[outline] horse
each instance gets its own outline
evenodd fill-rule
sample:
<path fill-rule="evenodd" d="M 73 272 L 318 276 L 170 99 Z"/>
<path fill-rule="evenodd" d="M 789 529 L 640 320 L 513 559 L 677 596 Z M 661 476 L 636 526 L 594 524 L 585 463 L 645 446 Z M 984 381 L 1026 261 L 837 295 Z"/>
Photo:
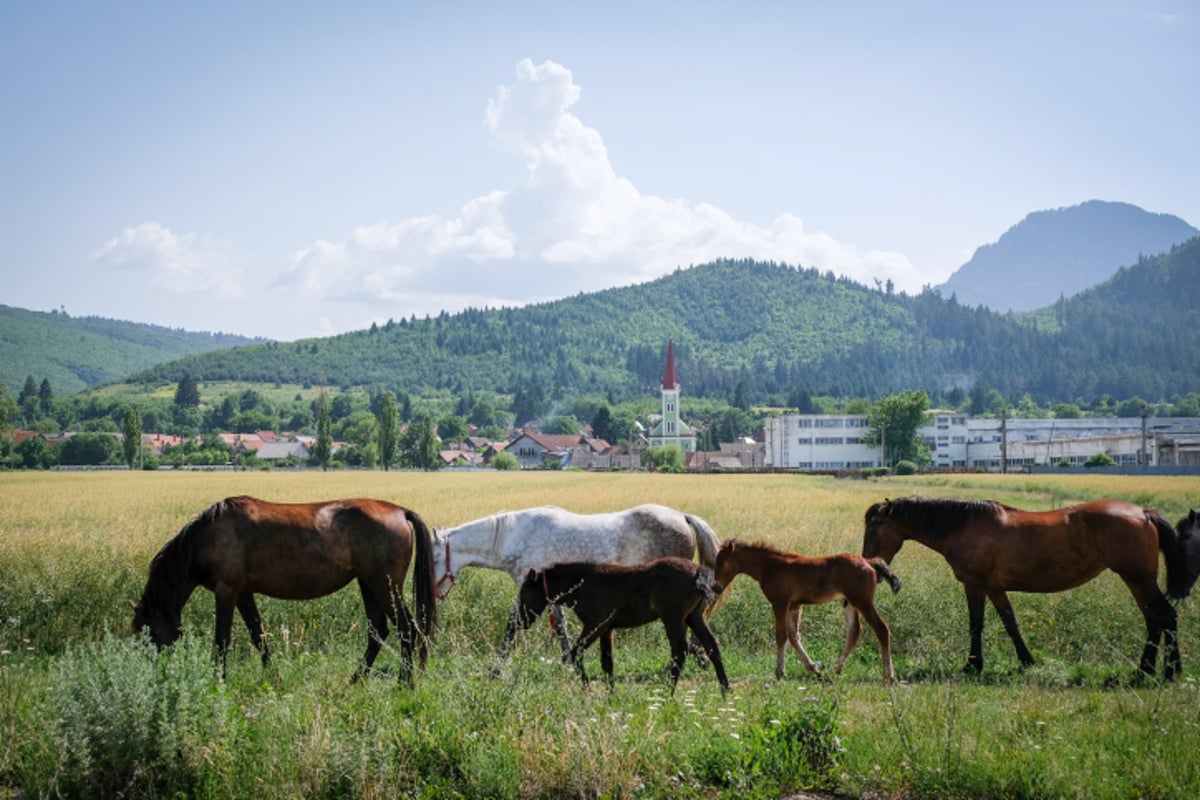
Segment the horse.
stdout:
<path fill-rule="evenodd" d="M 413 648 L 418 648 L 421 667 L 425 666 L 428 644 L 436 623 L 436 605 L 431 572 L 431 532 L 416 512 L 382 500 L 354 499 L 307 503 L 275 503 L 240 495 L 217 502 L 186 524 L 153 558 L 144 592 L 134 607 L 133 632 L 148 629 L 150 640 L 160 649 L 175 642 L 181 634 L 181 610 L 198 585 L 213 591 L 216 602 L 215 643 L 223 674 L 234 608 L 239 612 L 266 667 L 270 658 L 254 594 L 284 599 L 310 599 L 328 595 L 357 579 L 369 625 L 367 649 L 352 681 L 368 673 L 389 631 L 389 621 L 398 629 L 402 645 L 402 679 L 412 681 Z M 414 562 L 415 621 L 403 602 L 402 591 L 410 560 Z"/>
<path fill-rule="evenodd" d="M 776 662 L 775 677 L 782 680 L 785 673 L 786 646 L 790 642 L 808 671 L 820 677 L 822 672 L 801 644 L 800 625 L 803 607 L 843 599 L 847 633 L 846 643 L 837 662 L 836 671 L 840 674 L 846 660 L 855 647 L 861 631 L 860 614 L 873 629 L 880 643 L 885 684 L 895 680 L 892 663 L 890 630 L 874 607 L 875 589 L 880 578 L 887 581 L 895 594 L 901 590 L 901 581 L 881 558 L 867 559 L 849 552 L 815 558 L 784 551 L 762 543 L 748 544 L 734 538 L 724 543 L 718 552 L 715 576 L 717 582 L 728 589 L 736 575 L 745 574 L 755 579 L 775 613 Z"/>
<path fill-rule="evenodd" d="M 612 649 L 615 629 L 639 627 L 657 619 L 662 619 L 671 648 L 670 676 L 672 695 L 683 667 L 686 648 L 686 630 L 690 629 L 702 645 L 713 665 L 724 695 L 729 689 L 718 642 L 704 620 L 704 604 L 721 593 L 711 568 L 680 557 L 667 557 L 641 564 L 629 565 L 576 562 L 557 564 L 539 570 L 529 569 L 519 588 L 517 609 L 509 622 L 505 641 L 511 640 L 519 629 L 527 629 L 549 604 L 571 607 L 582 623 L 582 630 L 569 655 L 586 687 L 588 679 L 580 654 L 596 640 L 600 640 L 602 665 L 610 690 L 614 683 Z"/>
<path fill-rule="evenodd" d="M 862 555 L 891 561 L 905 540 L 912 539 L 943 555 L 964 588 L 969 612 L 970 653 L 964 672 L 973 673 L 983 671 L 982 636 L 985 600 L 990 599 L 1014 645 L 1022 667 L 1036 663 L 1020 633 L 1007 591 L 1050 593 L 1075 588 L 1109 568 L 1125 582 L 1144 618 L 1148 637 L 1137 668 L 1139 677 L 1153 676 L 1160 640 L 1166 649 L 1163 661 L 1164 678 L 1171 681 L 1181 669 L 1175 609 L 1159 589 L 1157 578 L 1159 550 L 1165 555 L 1167 597 L 1178 600 L 1188 595 L 1194 579 L 1187 576 L 1184 548 L 1177 532 L 1158 513 L 1127 502 L 1102 500 L 1042 512 L 1016 509 L 997 502 L 911 497 L 872 504 L 865 513 Z"/>
<path fill-rule="evenodd" d="M 713 568 L 720 540 L 709 524 L 699 517 L 660 505 L 644 504 L 626 510 L 596 514 L 577 514 L 551 505 L 500 513 L 435 532 L 433 544 L 433 571 L 438 599 L 444 599 L 455 585 L 458 571 L 467 567 L 483 567 L 507 572 L 518 586 L 529 569 L 539 569 L 558 562 L 585 561 L 596 563 L 637 564 L 672 555 L 691 560 L 698 551 L 699 562 Z M 569 645 L 559 609 L 553 613 L 565 657 L 569 652 Z M 505 661 L 512 639 L 506 634 L 499 653 L 499 662 Z"/>

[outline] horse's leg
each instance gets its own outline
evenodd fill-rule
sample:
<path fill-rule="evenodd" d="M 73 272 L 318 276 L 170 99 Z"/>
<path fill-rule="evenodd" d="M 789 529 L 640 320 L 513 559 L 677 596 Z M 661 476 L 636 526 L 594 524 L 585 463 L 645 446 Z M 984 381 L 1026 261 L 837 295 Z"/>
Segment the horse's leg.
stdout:
<path fill-rule="evenodd" d="M 817 677 L 821 677 L 822 673 L 819 666 L 809 655 L 803 646 L 800 634 L 800 628 L 803 606 L 798 605 L 793 609 L 789 611 L 786 618 L 786 633 L 789 641 L 798 654 L 802 662 L 808 671 Z M 781 653 L 777 666 L 776 678 L 783 678 L 782 659 Z"/>
<path fill-rule="evenodd" d="M 585 622 L 583 631 L 570 651 L 570 659 L 575 665 L 582 682 L 586 687 L 588 680 L 583 661 L 582 654 L 595 640 L 605 633 L 602 626 L 589 627 Z"/>
<path fill-rule="evenodd" d="M 400 634 L 401 640 L 401 652 L 402 670 L 400 679 L 412 684 L 414 677 L 414 652 L 420 650 L 420 666 L 424 668 L 427 656 L 427 648 L 420 640 L 420 635 L 415 620 L 400 597 L 395 595 L 394 602 L 394 612 L 390 615 L 393 623 Z"/>
<path fill-rule="evenodd" d="M 846 625 L 847 639 L 837 663 L 836 672 L 840 674 L 848 657 L 855 648 L 861 633 L 861 624 L 859 614 L 856 608 L 848 602 L 844 602 L 843 609 Z"/>
<path fill-rule="evenodd" d="M 988 593 L 989 598 L 999 614 L 1007 633 L 1015 646 L 1020 663 L 1024 668 L 1033 665 L 1035 661 L 1021 635 L 1012 605 L 1006 593 L 1001 590 L 993 590 Z"/>
<path fill-rule="evenodd" d="M 381 648 L 381 643 L 388 636 L 389 630 L 387 613 L 377 597 L 360 578 L 358 583 L 364 606 L 364 610 L 368 619 L 367 646 L 362 661 L 352 677 L 351 682 L 356 682 L 367 674 L 371 668 Z"/>
<path fill-rule="evenodd" d="M 875 633 L 880 645 L 885 683 L 892 683 L 895 679 L 891 655 L 890 629 L 877 612 L 873 605 L 864 605 L 860 612 Z"/>
<path fill-rule="evenodd" d="M 556 604 L 551 607 L 551 613 L 552 627 L 558 637 L 562 651 L 563 663 L 570 663 L 571 642 L 570 642 L 566 616 L 562 606 Z"/>
<path fill-rule="evenodd" d="M 1163 675 L 1166 680 L 1173 680 L 1181 666 L 1177 637 L 1177 616 L 1175 610 L 1165 598 L 1155 582 L 1138 581 L 1122 575 L 1144 617 L 1147 630 L 1147 640 L 1139 662 L 1138 677 L 1154 676 L 1160 639 L 1166 650 L 1163 660 Z"/>
<path fill-rule="evenodd" d="M 601 656 L 601 665 L 606 677 L 606 681 L 610 690 L 614 687 L 614 665 L 613 660 L 614 630 L 610 628 L 607 632 L 599 637 Z"/>
<path fill-rule="evenodd" d="M 963 671 L 967 673 L 981 673 L 983 668 L 982 641 L 986 595 L 986 590 L 982 587 L 964 585 L 969 614 L 970 653 Z"/>
<path fill-rule="evenodd" d="M 671 691 L 673 695 L 686 658 L 687 648 L 687 629 L 683 620 L 676 620 L 663 617 L 662 620 L 671 650 L 671 657 L 669 671 L 671 682 Z"/>
<path fill-rule="evenodd" d="M 775 616 L 775 629 L 776 661 L 775 676 L 777 680 L 783 678 L 785 673 L 786 648 L 789 637 L 788 632 L 788 611 L 786 607 L 773 604 L 773 609 Z"/>
<path fill-rule="evenodd" d="M 216 609 L 215 616 L 215 644 L 222 675 L 224 677 L 226 673 L 226 657 L 230 644 L 233 613 L 237 600 L 237 594 L 231 589 L 224 586 L 218 586 L 214 591 Z"/>
<path fill-rule="evenodd" d="M 259 650 L 264 668 L 269 665 L 269 650 L 265 640 L 262 621 L 253 594 L 248 593 L 241 596 L 237 603 L 237 608 L 249 632 L 253 644 Z"/>
<path fill-rule="evenodd" d="M 718 642 L 708 626 L 705 619 L 703 607 L 698 607 L 689 614 L 686 621 L 693 634 L 694 638 L 700 642 L 713 665 L 724 694 L 730 687 L 724 668 Z"/>

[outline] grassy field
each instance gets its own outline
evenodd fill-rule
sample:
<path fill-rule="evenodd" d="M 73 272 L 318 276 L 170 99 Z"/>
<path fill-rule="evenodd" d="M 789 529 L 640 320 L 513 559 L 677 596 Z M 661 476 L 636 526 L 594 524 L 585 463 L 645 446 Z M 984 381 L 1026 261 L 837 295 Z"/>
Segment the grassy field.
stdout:
<path fill-rule="evenodd" d="M 1174 521 L 1200 498 L 1200 479 L 1045 476 L 962 476 L 850 481 L 792 476 L 679 476 L 638 474 L 168 473 L 0 474 L 0 797 L 307 797 L 779 797 L 805 789 L 853 797 L 1174 798 L 1200 795 L 1199 622 L 1187 602 L 1179 608 L 1184 676 L 1172 685 L 1130 683 L 1145 630 L 1127 590 L 1111 573 L 1062 595 L 1014 595 L 1016 612 L 1039 665 L 1022 671 L 993 610 L 987 612 L 982 676 L 964 677 L 968 623 L 961 589 L 939 556 L 910 543 L 892 563 L 905 582 L 902 593 L 878 592 L 878 607 L 893 631 L 898 686 L 882 686 L 877 643 L 868 631 L 839 679 L 813 680 L 792 655 L 784 681 L 774 681 L 772 614 L 752 580 L 740 578 L 711 624 L 721 643 L 734 691 L 723 699 L 712 672 L 690 663 L 673 697 L 661 671 L 669 652 L 660 626 L 618 635 L 615 688 L 581 686 L 541 624 L 528 632 L 499 678 L 488 675 L 516 589 L 507 575 L 468 570 L 440 608 L 441 626 L 427 667 L 412 690 L 397 684 L 395 651 L 385 650 L 377 664 L 384 674 L 352 687 L 347 681 L 365 645 L 365 620 L 354 588 L 306 604 L 260 599 L 275 657 L 264 671 L 243 629 L 236 627 L 227 677 L 221 681 L 212 663 L 212 595 L 200 589 L 184 612 L 185 638 L 162 657 L 129 634 L 130 602 L 139 597 L 151 556 L 193 516 L 219 498 L 244 493 L 282 502 L 372 495 L 412 507 L 433 526 L 449 526 L 495 512 L 549 503 L 586 513 L 657 501 L 703 516 L 723 538 L 762 540 L 810 554 L 859 550 L 865 507 L 877 500 L 911 494 L 997 499 L 1024 508 L 1047 508 L 1110 495 L 1155 508 Z M 839 606 L 810 608 L 804 616 L 804 644 L 819 662 L 833 664 L 844 636 Z M 585 655 L 590 674 L 600 674 L 595 647 Z"/>

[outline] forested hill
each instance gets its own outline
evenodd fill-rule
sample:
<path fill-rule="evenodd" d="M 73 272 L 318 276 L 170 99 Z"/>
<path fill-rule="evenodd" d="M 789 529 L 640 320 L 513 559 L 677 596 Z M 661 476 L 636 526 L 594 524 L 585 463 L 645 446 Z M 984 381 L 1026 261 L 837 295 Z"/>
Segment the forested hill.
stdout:
<path fill-rule="evenodd" d="M 891 294 L 812 270 L 751 261 L 724 261 L 692 267 L 651 282 L 517 309 L 473 310 L 423 319 L 405 319 L 365 331 L 323 339 L 264 344 L 211 353 L 157 366 L 135 377 L 139 382 L 174 381 L 186 373 L 199 380 L 279 381 L 343 386 L 368 385 L 415 393 L 427 387 L 511 391 L 532 384 L 567 394 L 602 393 L 619 400 L 657 390 L 667 339 L 675 339 L 680 379 L 689 395 L 729 397 L 741 382 L 756 402 L 779 402 L 798 389 L 843 396 L 876 396 L 908 388 L 926 388 L 936 396 L 953 387 L 968 389 L 978 382 L 1014 397 L 1026 392 L 1047 401 L 1099 396 L 1160 398 L 1199 388 L 1200 329 L 1192 303 L 1200 273 L 1199 238 L 1163 256 L 1132 265 L 1103 286 L 1038 315 L 998 314 L 981 307 L 969 308 L 929 290 L 917 296 Z"/>
<path fill-rule="evenodd" d="M 0 382 L 6 384 L 11 394 L 20 391 L 27 377 L 32 376 L 39 385 L 46 378 L 55 394 L 70 394 L 101 384 L 121 379 L 136 371 L 193 354 L 243 345 L 261 340 L 225 334 L 201 333 L 95 317 L 72 317 L 60 312 L 37 312 L 0 305 Z"/>

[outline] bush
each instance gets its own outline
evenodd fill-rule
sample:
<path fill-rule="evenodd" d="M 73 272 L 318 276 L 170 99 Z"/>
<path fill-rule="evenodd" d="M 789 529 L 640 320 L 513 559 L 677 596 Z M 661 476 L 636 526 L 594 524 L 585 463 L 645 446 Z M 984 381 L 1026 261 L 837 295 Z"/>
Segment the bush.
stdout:
<path fill-rule="evenodd" d="M 1101 452 L 1090 456 L 1083 464 L 1084 468 L 1089 468 L 1113 466 L 1117 463 L 1113 458 L 1106 453 Z"/>
<path fill-rule="evenodd" d="M 904 460 L 897 462 L 894 468 L 894 473 L 897 475 L 914 475 L 919 471 L 916 463 L 908 460 Z"/>
<path fill-rule="evenodd" d="M 501 452 L 492 458 L 491 464 L 494 469 L 504 471 L 517 470 L 521 467 L 516 457 L 510 453 L 505 452 Z"/>

